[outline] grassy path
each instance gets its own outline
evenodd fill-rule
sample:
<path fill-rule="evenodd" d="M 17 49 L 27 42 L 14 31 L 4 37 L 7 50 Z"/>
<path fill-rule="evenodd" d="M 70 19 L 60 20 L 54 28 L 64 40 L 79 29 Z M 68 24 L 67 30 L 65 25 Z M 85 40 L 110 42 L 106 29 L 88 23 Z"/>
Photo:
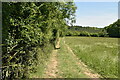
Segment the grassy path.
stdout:
<path fill-rule="evenodd" d="M 61 48 L 56 50 L 53 50 L 52 55 L 51 53 L 50 60 L 48 62 L 47 66 L 45 70 L 44 76 L 42 77 L 47 78 L 98 78 L 101 76 L 95 73 L 92 72 L 95 72 L 87 68 L 87 66 L 79 60 L 68 45 L 66 44 L 64 39 L 61 39 L 60 44 Z M 96 79 L 91 79 L 94 80 Z"/>
<path fill-rule="evenodd" d="M 60 38 L 60 49 L 58 48 L 54 50 L 53 51 L 50 55 L 49 58 L 45 59 L 45 61 L 44 61 L 38 62 L 41 63 L 41 64 L 37 66 L 37 73 L 32 74 L 31 77 L 32 78 L 92 78 L 92 80 L 100 80 L 97 78 L 103 78 L 105 75 L 105 78 L 114 78 L 117 74 L 118 69 L 117 62 L 118 58 L 117 60 L 117 40 L 116 38 L 108 38 L 84 37 L 66 37 L 64 38 Z M 43 62 L 43 65 L 42 63 L 40 62 Z M 95 79 L 96 78 L 98 79 Z"/>
<path fill-rule="evenodd" d="M 47 68 L 45 70 L 44 78 L 57 78 L 57 74 L 56 73 L 58 72 L 57 67 L 57 63 L 58 65 L 57 60 L 57 50 L 53 50 L 52 55 L 51 53 L 50 59 L 47 65 Z"/>

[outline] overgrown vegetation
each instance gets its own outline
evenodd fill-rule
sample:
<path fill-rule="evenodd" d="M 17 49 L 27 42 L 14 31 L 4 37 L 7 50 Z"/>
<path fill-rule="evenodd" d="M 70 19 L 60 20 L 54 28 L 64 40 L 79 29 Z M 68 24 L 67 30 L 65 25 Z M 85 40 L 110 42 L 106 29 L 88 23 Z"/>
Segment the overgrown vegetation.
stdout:
<path fill-rule="evenodd" d="M 104 28 L 84 27 L 78 26 L 74 26 L 68 27 L 68 24 L 74 23 L 75 21 L 75 12 L 76 8 L 74 3 L 72 2 L 23 2 L 25 3 L 19 2 L 6 2 L 2 3 L 2 25 L 3 23 L 2 30 L 2 73 L 3 79 L 22 79 L 32 77 L 41 77 L 44 70 L 42 70 L 45 65 L 45 61 L 48 60 L 50 54 L 56 45 L 56 44 L 59 39 L 59 37 L 68 36 L 85 36 L 100 37 L 104 37 L 108 36 L 113 37 L 120 37 L 120 20 L 119 20 L 112 24 Z M 100 74 L 104 77 L 117 77 L 118 66 L 117 63 L 117 43 L 116 39 L 108 38 L 76 38 L 69 40 L 69 38 L 65 38 L 67 43 L 71 47 L 78 57 L 89 66 L 94 69 Z M 59 51 L 62 55 L 59 56 L 63 57 L 58 59 L 69 57 L 69 55 L 63 56 L 65 55 L 61 52 L 67 53 L 66 49 L 65 51 L 63 44 L 61 44 L 63 48 L 60 49 L 63 51 Z M 65 77 L 72 77 L 74 76 L 79 77 L 79 75 L 73 74 L 68 70 L 71 73 L 59 74 Z M 75 71 L 78 67 L 71 65 L 73 68 L 70 69 L 76 68 Z M 62 64 L 67 61 L 63 59 L 63 63 L 61 60 L 61 64 Z M 67 62 L 68 66 L 63 65 L 66 69 L 69 65 Z M 34 72 L 36 76 L 32 75 L 29 75 Z M 72 57 L 71 55 L 69 59 L 69 62 Z M 79 73 L 79 71 L 76 71 L 76 73 Z M 82 74 L 81 76 L 86 76 Z M 39 70 L 37 69 L 40 68 Z"/>
<path fill-rule="evenodd" d="M 11 80 L 15 78 L 19 79 L 28 78 L 30 73 L 34 71 L 36 66 L 38 65 L 38 59 L 41 59 L 45 57 L 38 58 L 38 49 L 39 47 L 41 51 L 40 55 L 44 54 L 43 55 L 47 58 L 47 55 L 50 54 L 51 49 L 45 48 L 49 46 L 47 45 L 53 45 L 50 47 L 54 46 L 56 41 L 59 37 L 59 36 L 63 36 L 65 31 L 67 28 L 66 24 L 69 19 L 69 23 L 75 22 L 74 21 L 74 15 L 76 7 L 75 6 L 73 2 L 67 2 L 63 3 L 57 2 L 50 3 L 52 2 L 33 2 L 35 3 L 28 2 L 24 3 L 18 2 L 10 2 L 6 3 L 3 3 L 2 8 L 3 20 L 2 35 L 2 45 L 3 43 L 2 50 L 2 67 L 3 65 L 2 70 L 3 79 L 11 79 Z"/>
<path fill-rule="evenodd" d="M 105 38 L 89 37 L 66 37 L 65 40 L 66 42 L 71 48 L 74 52 L 77 57 L 81 60 L 87 65 L 99 74 L 103 76 L 105 78 L 118 78 L 118 43 L 117 38 Z"/>
<path fill-rule="evenodd" d="M 31 78 L 43 78 L 43 75 L 45 71 L 45 67 L 48 66 L 46 64 L 49 60 L 50 54 L 51 56 L 52 51 L 54 48 L 52 44 L 48 44 L 46 47 L 42 48 L 38 48 L 37 51 L 37 65 L 34 65 L 32 66 L 36 68 L 32 70 L 30 75 L 28 76 Z M 43 49 L 44 49 L 44 50 L 43 51 Z"/>
<path fill-rule="evenodd" d="M 107 31 L 109 36 L 112 37 L 120 37 L 120 19 L 117 20 L 117 21 L 112 24 L 110 24 L 110 25 L 105 27 L 105 28 Z"/>

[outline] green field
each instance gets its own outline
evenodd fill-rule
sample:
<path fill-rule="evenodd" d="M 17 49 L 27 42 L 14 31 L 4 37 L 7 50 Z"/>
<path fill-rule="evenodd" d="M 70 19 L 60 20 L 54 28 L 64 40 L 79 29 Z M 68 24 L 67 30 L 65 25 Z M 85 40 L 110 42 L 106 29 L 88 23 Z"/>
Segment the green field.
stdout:
<path fill-rule="evenodd" d="M 108 38 L 92 37 L 65 37 L 65 39 L 64 39 L 67 45 L 69 45 L 69 46 L 73 51 L 78 58 L 88 66 L 99 74 L 106 78 L 117 78 L 118 72 L 118 38 Z"/>
<path fill-rule="evenodd" d="M 60 49 L 56 49 L 51 52 L 49 53 L 51 53 L 47 59 L 44 59 L 42 62 L 41 59 L 43 57 L 39 57 L 39 61 L 40 63 L 43 62 L 43 64 L 38 64 L 40 65 L 36 66 L 37 68 L 37 69 L 36 73 L 31 74 L 30 77 L 33 78 L 87 78 L 85 79 L 94 78 L 119 78 L 117 77 L 118 73 L 118 38 L 110 38 L 92 37 L 63 37 L 65 38 L 60 38 Z M 41 53 L 41 50 L 38 50 L 38 53 Z M 39 56 L 41 56 L 40 54 Z M 44 55 L 43 56 L 44 58 Z"/>
<path fill-rule="evenodd" d="M 60 47 L 61 46 L 60 50 L 58 50 L 58 71 L 59 69 L 58 74 L 59 76 L 65 78 L 90 78 L 90 77 L 84 74 L 85 69 L 84 71 L 81 69 L 85 68 L 81 65 L 76 64 L 79 63 L 79 59 L 78 61 L 77 59 L 71 52 L 67 47 L 64 42 L 64 39 L 61 39 Z"/>

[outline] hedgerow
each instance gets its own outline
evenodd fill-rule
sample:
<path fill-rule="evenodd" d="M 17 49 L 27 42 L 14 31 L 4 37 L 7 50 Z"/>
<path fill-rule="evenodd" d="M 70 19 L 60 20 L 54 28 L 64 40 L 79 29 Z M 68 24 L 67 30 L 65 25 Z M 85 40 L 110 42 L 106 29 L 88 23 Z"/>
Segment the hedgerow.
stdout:
<path fill-rule="evenodd" d="M 63 36 L 67 28 L 68 21 L 68 19 L 70 23 L 74 22 L 74 15 L 76 7 L 75 6 L 73 2 L 67 2 L 63 3 L 57 2 L 24 2 L 26 3 L 18 2 L 6 2 L 8 3 L 3 3 L 3 9 L 2 13 L 3 15 L 2 19 L 3 17 L 2 38 L 2 45 L 3 43 L 2 50 L 2 71 L 3 79 L 15 79 L 15 78 L 19 79 L 28 78 L 30 73 L 30 72 L 34 71 L 35 67 L 36 64 L 37 66 L 38 60 L 37 48 L 41 48 L 42 52 L 47 55 L 47 53 L 50 54 L 49 52 L 51 52 L 49 50 L 45 50 L 45 47 L 47 47 L 49 43 L 50 44 L 54 46 L 55 45 L 55 41 L 61 36 Z"/>

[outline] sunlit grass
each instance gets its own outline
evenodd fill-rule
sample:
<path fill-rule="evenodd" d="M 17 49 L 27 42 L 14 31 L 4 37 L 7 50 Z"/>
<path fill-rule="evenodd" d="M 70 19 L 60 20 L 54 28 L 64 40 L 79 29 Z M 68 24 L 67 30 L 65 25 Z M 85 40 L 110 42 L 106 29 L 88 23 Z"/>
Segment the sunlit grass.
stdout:
<path fill-rule="evenodd" d="M 78 62 L 77 60 L 71 53 L 67 48 L 67 47 L 64 43 L 62 39 L 61 40 L 61 44 L 60 42 L 61 46 L 60 50 L 58 50 L 58 64 L 59 76 L 63 78 L 90 78 L 88 76 L 83 73 L 81 69 L 82 69 L 81 66 L 79 66 L 75 63 Z"/>
<path fill-rule="evenodd" d="M 93 37 L 66 37 L 65 39 L 67 44 L 69 45 L 74 52 L 79 58 L 80 59 L 91 68 L 93 69 L 104 77 L 109 78 L 117 78 L 118 72 L 118 38 L 109 38 Z"/>

